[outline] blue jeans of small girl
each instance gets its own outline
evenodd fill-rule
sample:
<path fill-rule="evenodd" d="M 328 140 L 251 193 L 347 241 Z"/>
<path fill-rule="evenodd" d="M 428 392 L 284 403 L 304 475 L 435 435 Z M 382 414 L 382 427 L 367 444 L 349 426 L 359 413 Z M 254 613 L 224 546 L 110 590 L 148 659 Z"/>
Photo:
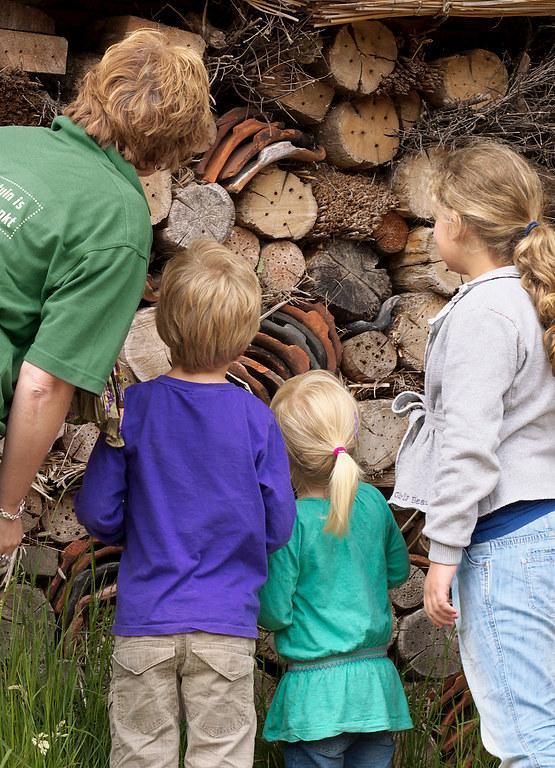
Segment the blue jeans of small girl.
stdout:
<path fill-rule="evenodd" d="M 382 732 L 372 733 L 344 733 L 336 736 L 315 741 L 304 741 L 285 743 L 283 747 L 285 764 L 286 768 L 390 768 L 394 750 L 394 744 L 390 732 Z"/>
<path fill-rule="evenodd" d="M 460 615 L 457 625 L 464 670 L 481 718 L 481 734 L 485 749 L 501 759 L 501 768 L 553 768 L 555 764 L 555 510 L 505 536 L 471 546 L 465 550 L 453 586 L 454 603 Z"/>

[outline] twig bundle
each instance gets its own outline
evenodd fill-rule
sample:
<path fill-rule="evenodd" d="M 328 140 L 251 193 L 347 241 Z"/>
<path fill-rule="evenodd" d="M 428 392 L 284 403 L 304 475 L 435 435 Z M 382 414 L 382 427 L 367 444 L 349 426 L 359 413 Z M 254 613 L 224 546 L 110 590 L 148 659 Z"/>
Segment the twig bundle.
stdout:
<path fill-rule="evenodd" d="M 520 64 L 513 73 L 506 95 L 494 102 L 483 103 L 477 110 L 475 103 L 468 102 L 438 110 L 427 110 L 414 129 L 401 135 L 401 147 L 405 150 L 421 150 L 440 145 L 449 149 L 460 147 L 477 138 L 497 140 L 508 144 L 521 151 L 528 157 L 551 171 L 555 171 L 555 49 L 551 49 L 538 63 L 531 63 L 527 53 L 523 54 Z"/>
<path fill-rule="evenodd" d="M 294 92 L 300 83 L 315 82 L 315 76 L 305 68 L 307 64 L 312 64 L 321 52 L 321 41 L 319 32 L 310 27 L 306 18 L 297 23 L 294 17 L 280 13 L 285 3 L 263 2 L 267 15 L 262 16 L 234 1 L 235 18 L 233 28 L 226 33 L 228 45 L 216 55 L 208 58 L 207 63 L 213 96 L 217 99 L 221 91 L 232 89 L 241 100 L 251 104 L 254 110 L 263 109 L 265 104 Z M 266 91 L 268 84 L 272 84 L 272 98 Z M 258 4 L 261 0 L 248 1 L 262 11 Z"/>

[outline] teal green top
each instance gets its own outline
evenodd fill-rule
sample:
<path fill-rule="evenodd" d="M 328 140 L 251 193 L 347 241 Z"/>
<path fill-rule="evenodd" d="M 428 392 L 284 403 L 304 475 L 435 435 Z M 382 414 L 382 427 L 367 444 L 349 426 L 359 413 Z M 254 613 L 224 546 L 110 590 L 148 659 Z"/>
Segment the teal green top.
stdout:
<path fill-rule="evenodd" d="M 112 146 L 102 149 L 84 130 L 66 117 L 57 117 L 51 128 L 6 127 L 0 128 L 0 437 L 10 408 L 19 371 L 24 360 L 73 385 L 99 395 L 103 389 L 143 293 L 152 238 L 148 206 L 135 170 Z"/>
<path fill-rule="evenodd" d="M 412 725 L 405 695 L 397 670 L 384 652 L 392 633 L 392 617 L 388 589 L 402 584 L 409 575 L 409 559 L 404 539 L 382 494 L 370 485 L 361 483 L 351 513 L 349 531 L 342 539 L 323 531 L 330 501 L 314 498 L 297 501 L 297 517 L 290 543 L 270 556 L 268 581 L 261 591 L 260 625 L 275 631 L 276 649 L 289 660 L 320 661 L 316 664 L 292 666 L 280 682 L 266 719 L 264 737 L 270 741 L 316 740 L 347 732 L 367 732 L 409 729 Z M 349 657 L 329 659 L 344 654 Z"/>

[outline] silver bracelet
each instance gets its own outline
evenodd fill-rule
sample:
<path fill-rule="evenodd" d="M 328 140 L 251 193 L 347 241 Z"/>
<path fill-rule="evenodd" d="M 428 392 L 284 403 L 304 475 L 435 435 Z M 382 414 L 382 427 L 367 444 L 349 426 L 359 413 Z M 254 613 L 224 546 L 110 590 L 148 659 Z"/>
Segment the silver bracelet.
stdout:
<path fill-rule="evenodd" d="M 23 500 L 20 504 L 17 513 L 12 515 L 12 514 L 7 513 L 4 509 L 0 507 L 0 518 L 2 518 L 13 522 L 14 521 L 19 520 L 22 516 L 25 510 L 25 501 Z"/>

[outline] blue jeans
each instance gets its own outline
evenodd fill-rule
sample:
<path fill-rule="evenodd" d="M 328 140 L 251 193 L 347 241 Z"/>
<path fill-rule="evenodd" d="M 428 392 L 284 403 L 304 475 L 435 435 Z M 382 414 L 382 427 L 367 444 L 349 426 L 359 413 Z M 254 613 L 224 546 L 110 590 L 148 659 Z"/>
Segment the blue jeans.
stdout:
<path fill-rule="evenodd" d="M 464 671 L 480 714 L 482 740 L 486 749 L 501 760 L 501 768 L 553 768 L 555 764 L 555 511 L 503 537 L 471 546 L 465 550 L 453 586 L 453 597 L 460 616 L 457 625 Z"/>
<path fill-rule="evenodd" d="M 390 733 L 384 731 L 373 733 L 345 733 L 329 738 L 313 741 L 285 743 L 283 747 L 285 764 L 286 768 L 390 768 L 394 750 L 394 743 Z"/>

